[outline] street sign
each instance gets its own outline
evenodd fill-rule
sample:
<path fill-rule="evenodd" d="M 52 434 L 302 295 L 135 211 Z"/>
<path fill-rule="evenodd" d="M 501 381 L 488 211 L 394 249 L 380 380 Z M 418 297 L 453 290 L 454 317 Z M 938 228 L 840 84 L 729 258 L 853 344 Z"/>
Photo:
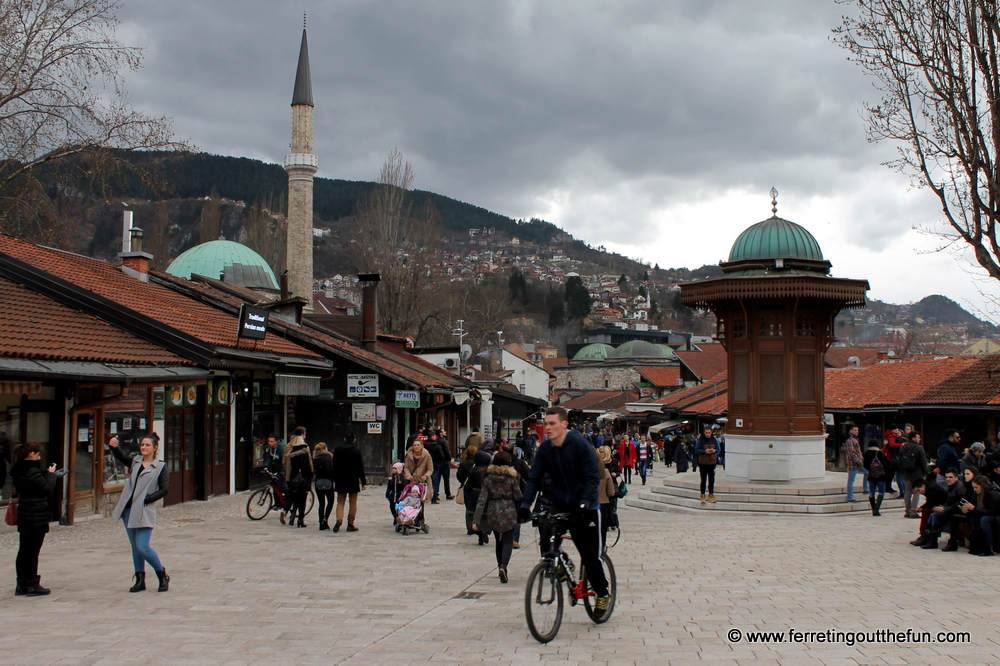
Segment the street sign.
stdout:
<path fill-rule="evenodd" d="M 364 397 L 379 397 L 378 374 L 347 374 L 347 394 L 349 398 Z"/>
<path fill-rule="evenodd" d="M 419 395 L 419 391 L 414 391 L 396 390 L 395 405 L 398 408 L 419 408 L 420 399 Z"/>
<path fill-rule="evenodd" d="M 382 422 L 369 422 L 367 430 L 368 434 L 382 434 Z"/>

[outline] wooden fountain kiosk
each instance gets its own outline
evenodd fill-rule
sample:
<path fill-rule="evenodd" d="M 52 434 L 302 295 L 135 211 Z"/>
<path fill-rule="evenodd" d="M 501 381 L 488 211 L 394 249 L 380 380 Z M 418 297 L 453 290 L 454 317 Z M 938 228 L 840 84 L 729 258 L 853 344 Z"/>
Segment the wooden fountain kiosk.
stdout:
<path fill-rule="evenodd" d="M 712 310 L 717 320 L 717 340 L 726 347 L 728 358 L 728 420 L 726 432 L 725 473 L 729 480 L 765 483 L 791 483 L 823 480 L 825 475 L 824 354 L 834 339 L 834 317 L 844 308 L 863 307 L 869 286 L 866 280 L 834 278 L 815 238 L 804 227 L 776 216 L 776 191 L 771 189 L 773 216 L 746 229 L 733 244 L 728 261 L 719 263 L 724 277 L 681 285 L 681 301 L 689 307 Z"/>

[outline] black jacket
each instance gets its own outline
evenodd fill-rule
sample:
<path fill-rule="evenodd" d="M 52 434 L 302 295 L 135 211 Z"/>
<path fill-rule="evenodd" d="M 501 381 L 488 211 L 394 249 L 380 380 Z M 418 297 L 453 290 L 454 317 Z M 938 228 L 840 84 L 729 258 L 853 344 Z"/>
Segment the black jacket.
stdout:
<path fill-rule="evenodd" d="M 990 488 L 985 492 L 982 507 L 977 507 L 967 515 L 977 518 L 985 516 L 1000 516 L 1000 491 L 994 488 Z"/>
<path fill-rule="evenodd" d="M 49 499 L 55 488 L 56 476 L 42 469 L 40 461 L 21 460 L 15 463 L 9 472 L 18 497 L 18 532 L 48 532 L 50 516 Z"/>
<path fill-rule="evenodd" d="M 466 458 L 459 463 L 456 473 L 456 477 L 460 485 L 464 483 L 468 477 L 475 464 L 473 458 Z"/>
<path fill-rule="evenodd" d="M 360 493 L 362 485 L 367 485 L 362 454 L 356 445 L 344 443 L 338 446 L 333 453 L 334 482 L 336 492 L 349 494 Z"/>
<path fill-rule="evenodd" d="M 881 450 L 876 450 L 870 449 L 864 452 L 863 463 L 864 468 L 869 472 L 869 480 L 873 480 L 877 482 L 891 478 L 891 473 L 890 462 Z M 872 475 L 871 467 L 872 463 L 876 456 L 877 456 L 883 468 L 883 474 L 879 476 Z"/>
<path fill-rule="evenodd" d="M 314 454 L 313 461 L 313 466 L 316 479 L 326 479 L 332 482 L 334 479 L 334 470 L 332 453 L 327 452 L 323 453 Z"/>
<path fill-rule="evenodd" d="M 435 440 L 430 440 L 425 443 L 425 447 L 431 455 L 435 469 L 446 466 L 450 460 L 450 453 L 446 448 L 446 444 L 440 438 Z"/>
<path fill-rule="evenodd" d="M 492 458 L 490 454 L 484 451 L 477 451 L 473 459 L 474 465 L 469 470 L 468 475 L 463 485 L 464 503 L 467 512 L 472 512 L 476 509 L 479 497 L 482 487 L 482 482 L 486 469 L 490 465 Z"/>
<path fill-rule="evenodd" d="M 598 461 L 592 446 L 578 432 L 570 430 L 566 434 L 562 446 L 557 447 L 547 438 L 538 449 L 527 482 L 521 507 L 530 508 L 536 494 L 541 488 L 544 477 L 548 476 L 551 482 L 550 499 L 554 504 L 563 509 L 598 509 L 598 484 L 600 479 Z"/>
<path fill-rule="evenodd" d="M 962 481 L 958 479 L 953 486 L 946 486 L 947 495 L 944 504 L 942 505 L 946 511 L 952 511 L 956 510 L 958 503 L 965 498 L 966 489 Z"/>
<path fill-rule="evenodd" d="M 944 506 L 948 497 L 948 491 L 935 481 L 931 480 L 926 482 L 925 491 L 926 495 L 925 504 L 929 507 Z"/>

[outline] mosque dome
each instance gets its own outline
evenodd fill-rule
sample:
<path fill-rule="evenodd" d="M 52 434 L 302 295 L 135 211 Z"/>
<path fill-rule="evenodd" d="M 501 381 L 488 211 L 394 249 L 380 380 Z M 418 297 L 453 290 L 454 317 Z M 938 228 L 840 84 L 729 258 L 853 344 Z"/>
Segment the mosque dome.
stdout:
<path fill-rule="evenodd" d="M 275 274 L 265 259 L 252 249 L 242 244 L 220 238 L 221 239 L 200 244 L 182 253 L 169 266 L 166 272 L 172 275 L 189 279 L 195 274 L 217 279 L 223 276 L 224 281 L 253 289 L 265 289 L 278 290 L 278 284 Z"/>
<path fill-rule="evenodd" d="M 641 340 L 632 340 L 619 346 L 608 358 L 617 359 L 646 359 L 650 358 L 661 359 L 667 358 L 665 352 L 657 345 L 647 341 Z"/>
<path fill-rule="evenodd" d="M 728 262 L 755 260 L 794 259 L 823 262 L 824 258 L 820 247 L 814 236 L 803 227 L 795 223 L 775 216 L 751 226 L 741 233 L 732 246 Z"/>
<path fill-rule="evenodd" d="M 582 348 L 574 355 L 573 360 L 599 361 L 603 360 L 609 356 L 615 351 L 613 346 L 603 343 L 593 343 Z"/>
<path fill-rule="evenodd" d="M 676 354 L 674 349 L 668 345 L 659 343 L 655 345 L 663 352 L 666 357 L 671 359 L 676 358 Z"/>

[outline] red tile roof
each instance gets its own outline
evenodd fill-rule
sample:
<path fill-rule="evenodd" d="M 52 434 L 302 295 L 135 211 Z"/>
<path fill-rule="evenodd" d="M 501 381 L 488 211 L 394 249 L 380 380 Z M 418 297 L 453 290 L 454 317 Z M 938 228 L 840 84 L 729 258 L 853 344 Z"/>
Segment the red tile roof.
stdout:
<path fill-rule="evenodd" d="M 683 364 L 688 367 L 695 376 L 703 381 L 727 370 L 727 354 L 723 346 L 718 343 L 696 345 L 700 351 L 676 351 L 677 355 Z"/>
<path fill-rule="evenodd" d="M 876 349 L 851 347 L 830 347 L 825 354 L 824 359 L 827 366 L 837 368 L 844 368 L 854 364 L 848 361 L 852 357 L 857 357 L 861 365 L 870 365 L 877 362 L 877 356 L 878 352 Z"/>
<path fill-rule="evenodd" d="M 592 391 L 562 403 L 558 406 L 571 410 L 609 411 L 622 408 L 626 403 L 638 400 L 638 394 L 631 392 Z"/>
<path fill-rule="evenodd" d="M 637 367 L 636 370 L 652 384 L 656 387 L 677 387 L 677 381 L 681 378 L 681 372 L 679 367 Z"/>
<path fill-rule="evenodd" d="M 36 245 L 0 233 L 0 252 L 8 255 L 115 302 L 170 327 L 208 343 L 223 347 L 237 348 L 241 346 L 237 339 L 238 317 L 202 303 L 164 286 L 140 281 L 123 273 L 121 269 L 103 261 Z M 253 346 L 256 350 L 295 356 L 315 357 L 319 356 L 277 335 L 268 334 L 266 339 L 253 345 L 243 342 L 242 348 Z"/>
<path fill-rule="evenodd" d="M 687 413 L 721 415 L 728 407 L 727 395 L 728 385 L 726 372 L 722 372 L 708 380 L 693 387 L 671 393 L 653 402 L 663 405 L 663 412 L 673 411 Z"/>
<path fill-rule="evenodd" d="M 825 405 L 827 409 L 852 409 L 857 410 L 876 405 L 887 406 L 909 404 L 923 404 L 921 394 L 967 367 L 978 359 L 945 357 L 933 359 L 920 359 L 878 363 L 865 367 L 849 367 L 838 369 L 827 369 L 825 375 Z"/>
<path fill-rule="evenodd" d="M 16 283 L 0 278 L 0 301 L 3 305 L 4 322 L 0 327 L 0 356 L 52 360 L 66 360 L 137 365 L 192 365 L 194 364 L 152 343 L 132 335 L 94 317 L 61 304 Z"/>

